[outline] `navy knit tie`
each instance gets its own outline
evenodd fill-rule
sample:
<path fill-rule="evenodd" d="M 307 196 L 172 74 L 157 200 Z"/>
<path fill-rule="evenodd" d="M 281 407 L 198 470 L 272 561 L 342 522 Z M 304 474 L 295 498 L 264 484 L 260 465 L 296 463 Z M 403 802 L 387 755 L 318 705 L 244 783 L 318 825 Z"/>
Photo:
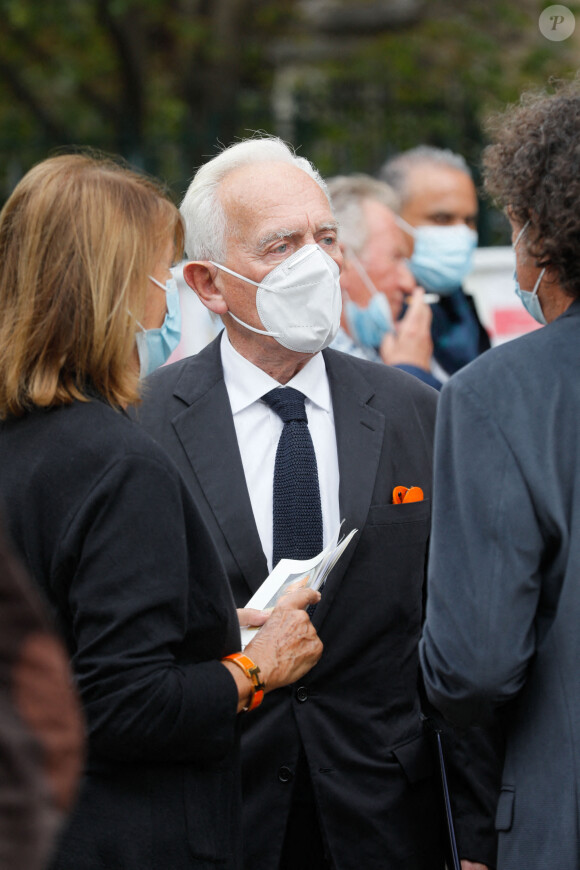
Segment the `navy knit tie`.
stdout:
<path fill-rule="evenodd" d="M 272 390 L 261 398 L 280 416 L 284 424 L 276 452 L 273 489 L 273 568 L 281 558 L 310 559 L 321 551 L 323 542 L 321 505 L 316 457 L 308 426 L 305 408 L 305 397 L 301 392 L 289 387 L 280 387 Z"/>

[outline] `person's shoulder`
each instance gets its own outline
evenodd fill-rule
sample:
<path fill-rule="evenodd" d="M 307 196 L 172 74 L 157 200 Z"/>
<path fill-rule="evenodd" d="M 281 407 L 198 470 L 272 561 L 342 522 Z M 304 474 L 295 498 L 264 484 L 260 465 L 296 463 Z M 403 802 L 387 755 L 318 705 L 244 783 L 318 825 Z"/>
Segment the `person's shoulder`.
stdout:
<path fill-rule="evenodd" d="M 166 455 L 146 431 L 134 423 L 126 412 L 121 409 L 115 408 L 101 400 L 95 399 L 88 402 L 76 402 L 64 408 L 64 414 L 59 426 L 63 447 L 82 444 L 84 456 L 88 462 L 92 461 L 103 466 L 131 456 L 138 456 L 139 460 L 151 458 L 164 462 Z"/>
<path fill-rule="evenodd" d="M 220 351 L 221 334 L 204 348 L 197 353 L 165 366 L 160 367 L 147 377 L 142 386 L 140 407 L 146 411 L 149 406 L 157 406 L 172 402 L 175 396 L 184 401 L 189 402 L 201 392 L 223 376 Z"/>
<path fill-rule="evenodd" d="M 438 397 L 438 392 L 415 376 L 396 367 L 355 357 L 336 350 L 328 349 L 324 352 L 327 369 L 336 376 L 337 381 L 346 382 L 350 379 L 363 379 L 375 393 L 387 395 L 392 398 L 394 396 L 406 397 L 413 401 L 424 402 L 428 405 L 435 405 Z"/>
<path fill-rule="evenodd" d="M 512 380 L 520 384 L 529 380 L 543 379 L 552 368 L 557 364 L 558 352 L 561 342 L 561 330 L 562 324 L 559 319 L 547 326 L 533 330 L 523 335 L 491 348 L 454 374 L 444 389 L 472 389 L 482 393 L 497 390 L 504 392 L 509 389 L 509 385 Z"/>
<path fill-rule="evenodd" d="M 90 499 L 100 492 L 140 493 L 142 497 L 157 506 L 174 503 L 176 492 L 180 499 L 184 499 L 185 486 L 178 468 L 169 454 L 145 427 L 138 425 L 127 413 L 106 407 L 101 413 L 103 425 L 83 444 L 82 456 L 77 450 L 77 463 L 85 482 L 79 486 L 80 498 Z"/>
<path fill-rule="evenodd" d="M 198 354 L 195 354 L 171 363 L 160 367 L 150 374 L 143 383 L 146 389 L 154 390 L 159 385 L 166 385 L 175 383 L 180 379 L 183 374 L 196 366 Z"/>
<path fill-rule="evenodd" d="M 58 486 L 81 500 L 100 481 L 112 476 L 122 478 L 133 475 L 147 475 L 152 466 L 167 473 L 173 466 L 168 456 L 149 434 L 134 423 L 123 410 L 113 407 L 101 399 L 93 397 L 88 401 L 78 401 L 49 409 L 38 409 L 14 421 L 12 434 L 5 433 L 6 448 L 18 463 L 24 460 L 25 455 L 34 454 L 34 463 L 29 464 L 28 473 L 42 489 Z"/>

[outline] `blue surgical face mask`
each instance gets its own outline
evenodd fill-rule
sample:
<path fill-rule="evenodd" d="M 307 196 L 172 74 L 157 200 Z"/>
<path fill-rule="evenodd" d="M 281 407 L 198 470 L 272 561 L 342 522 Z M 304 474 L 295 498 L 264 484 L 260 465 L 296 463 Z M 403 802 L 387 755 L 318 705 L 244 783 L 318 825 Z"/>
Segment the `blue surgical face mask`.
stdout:
<path fill-rule="evenodd" d="M 514 270 L 514 278 L 515 292 L 525 308 L 532 317 L 539 323 L 543 325 L 547 324 L 538 295 L 538 290 L 546 270 L 543 268 L 539 274 L 532 291 L 523 290 L 519 285 L 516 270 Z M 521 229 L 512 245 L 515 252 L 518 244 L 529 224 L 529 219 Z"/>
<path fill-rule="evenodd" d="M 441 227 L 429 225 L 413 227 L 400 220 L 400 225 L 405 224 L 405 230 L 414 237 L 414 249 L 409 265 L 418 285 L 429 291 L 444 295 L 449 295 L 460 287 L 465 277 L 472 269 L 473 252 L 477 246 L 478 238 L 477 233 L 464 224 Z"/>
<path fill-rule="evenodd" d="M 141 332 L 136 333 L 136 341 L 140 364 L 140 377 L 143 378 L 165 363 L 179 343 L 181 335 L 181 313 L 178 288 L 174 278 L 169 279 L 164 285 L 151 276 L 149 276 L 151 280 L 166 293 L 166 300 L 167 310 L 163 324 L 160 328 L 146 329 L 138 322 Z"/>
<path fill-rule="evenodd" d="M 347 325 L 353 340 L 359 345 L 370 348 L 379 348 L 386 333 L 392 331 L 392 318 L 388 302 L 384 294 L 378 294 L 371 299 L 368 306 L 363 308 L 349 299 L 345 300 L 344 308 Z"/>
<path fill-rule="evenodd" d="M 523 290 L 519 285 L 516 271 L 514 269 L 514 275 L 515 293 L 521 301 L 524 307 L 535 320 L 542 325 L 546 325 L 547 321 L 543 313 L 538 295 L 538 290 L 545 272 L 545 267 L 540 273 L 532 291 Z"/>
<path fill-rule="evenodd" d="M 352 263 L 371 295 L 369 303 L 366 307 L 359 306 L 349 298 L 345 298 L 344 307 L 345 317 L 350 334 L 354 341 L 362 346 L 375 349 L 379 348 L 386 333 L 393 331 L 394 327 L 392 315 L 389 303 L 385 295 L 377 290 L 359 259 L 353 251 L 349 249 L 346 256 Z M 346 290 L 344 295 L 348 297 Z"/>

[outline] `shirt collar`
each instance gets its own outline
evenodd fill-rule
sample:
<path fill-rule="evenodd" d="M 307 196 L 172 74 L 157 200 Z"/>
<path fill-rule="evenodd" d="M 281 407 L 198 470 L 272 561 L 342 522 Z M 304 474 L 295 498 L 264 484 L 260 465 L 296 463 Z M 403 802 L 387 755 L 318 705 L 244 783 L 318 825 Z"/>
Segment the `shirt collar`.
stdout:
<path fill-rule="evenodd" d="M 264 371 L 252 363 L 236 351 L 224 330 L 222 336 L 220 349 L 225 382 L 233 414 L 238 413 L 259 400 L 264 394 L 281 385 Z M 331 412 L 331 397 L 324 359 L 321 353 L 316 353 L 306 364 L 286 385 L 301 391 L 308 399 L 327 412 Z"/>

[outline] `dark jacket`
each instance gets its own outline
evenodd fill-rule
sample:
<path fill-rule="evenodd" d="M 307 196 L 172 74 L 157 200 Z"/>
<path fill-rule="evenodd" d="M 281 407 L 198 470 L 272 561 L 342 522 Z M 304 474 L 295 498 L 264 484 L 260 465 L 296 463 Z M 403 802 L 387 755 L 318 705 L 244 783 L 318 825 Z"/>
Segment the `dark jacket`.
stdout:
<path fill-rule="evenodd" d="M 312 619 L 325 645 L 321 662 L 298 685 L 269 693 L 260 709 L 244 720 L 243 771 L 245 866 L 250 870 L 272 870 L 278 866 L 292 794 L 292 782 L 301 745 L 304 749 L 326 838 L 336 870 L 370 867 L 433 868 L 441 865 L 437 789 L 432 760 L 421 722 L 417 688 L 418 640 L 422 616 L 422 596 L 430 521 L 432 440 L 437 393 L 401 371 L 328 350 L 323 352 L 331 389 L 340 468 L 340 513 L 346 532 L 354 527 L 360 531 L 331 575 Z M 266 577 L 267 565 L 252 513 L 221 364 L 219 338 L 197 355 L 158 371 L 149 379 L 139 419 L 176 461 L 207 522 L 221 555 L 238 605 L 243 605 Z M 422 486 L 426 500 L 415 504 L 393 505 L 392 490 L 398 484 Z"/>
<path fill-rule="evenodd" d="M 49 600 L 69 650 L 88 721 L 89 755 L 77 808 L 63 836 L 54 865 L 59 870 L 157 870 L 161 867 L 182 868 L 236 867 L 240 848 L 238 810 L 237 690 L 230 674 L 216 659 L 239 648 L 239 630 L 230 591 L 206 528 L 171 460 L 149 437 L 123 414 L 97 400 L 36 412 L 0 423 L 0 497 L 6 506 L 11 533 L 26 566 Z"/>
<path fill-rule="evenodd" d="M 498 867 L 507 870 L 577 869 L 580 865 L 579 807 L 580 803 L 580 627 L 580 352 L 580 300 L 548 326 L 492 350 L 457 375 L 444 387 L 438 419 L 434 522 L 426 628 L 422 651 L 427 689 L 433 702 L 448 716 L 462 724 L 484 719 L 500 708 L 506 733 L 506 758 L 496 822 L 499 833 Z"/>

